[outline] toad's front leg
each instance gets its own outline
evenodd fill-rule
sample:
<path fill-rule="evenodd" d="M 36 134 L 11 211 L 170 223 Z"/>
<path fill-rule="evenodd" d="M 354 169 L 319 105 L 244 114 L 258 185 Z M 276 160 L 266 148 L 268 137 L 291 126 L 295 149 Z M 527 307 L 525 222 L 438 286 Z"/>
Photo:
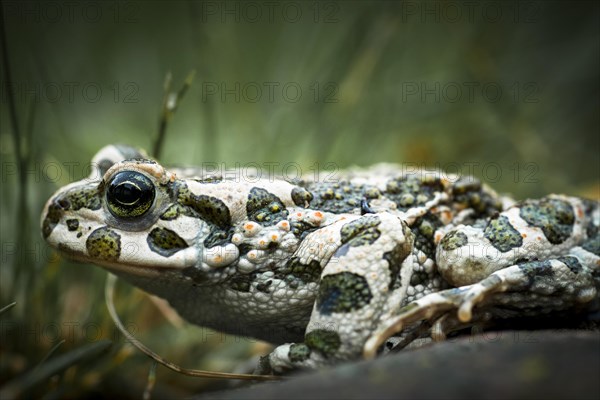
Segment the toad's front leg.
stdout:
<path fill-rule="evenodd" d="M 279 346 L 270 354 L 262 359 L 257 373 L 282 373 L 287 370 L 305 367 L 312 368 L 361 357 L 364 344 L 381 323 L 397 308 L 405 294 L 412 270 L 410 262 L 403 263 L 412 250 L 413 235 L 407 225 L 394 215 L 385 213 L 367 215 L 342 225 L 339 234 L 341 245 L 323 269 L 319 289 L 303 343 L 289 343 Z"/>
<path fill-rule="evenodd" d="M 596 310 L 598 306 L 598 291 L 600 287 L 600 236 L 598 232 L 598 212 L 595 204 L 564 196 L 550 196 L 540 200 L 529 200 L 513 207 L 490 219 L 485 229 L 461 225 L 444 236 L 437 250 L 437 266 L 444 278 L 458 287 L 427 295 L 403 307 L 374 333 L 365 346 L 365 356 L 374 356 L 379 345 L 389 337 L 422 320 L 434 325 L 437 338 L 454 329 L 470 325 L 475 322 L 517 317 L 543 317 L 554 313 Z"/>

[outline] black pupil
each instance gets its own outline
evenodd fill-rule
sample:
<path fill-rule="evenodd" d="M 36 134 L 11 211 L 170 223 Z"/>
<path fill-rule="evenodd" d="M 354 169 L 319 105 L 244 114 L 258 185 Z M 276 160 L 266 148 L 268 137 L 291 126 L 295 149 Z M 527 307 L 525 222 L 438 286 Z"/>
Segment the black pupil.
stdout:
<path fill-rule="evenodd" d="M 123 182 L 114 188 L 113 191 L 114 198 L 120 203 L 126 205 L 132 205 L 140 200 L 142 194 L 140 188 L 130 182 Z"/>

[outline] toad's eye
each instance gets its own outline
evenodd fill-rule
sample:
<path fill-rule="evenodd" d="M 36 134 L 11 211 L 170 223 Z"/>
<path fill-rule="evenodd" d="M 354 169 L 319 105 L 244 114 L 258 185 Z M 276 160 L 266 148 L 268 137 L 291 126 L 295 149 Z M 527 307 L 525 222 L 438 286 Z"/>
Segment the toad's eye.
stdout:
<path fill-rule="evenodd" d="M 106 195 L 107 203 L 109 210 L 115 217 L 122 218 L 134 218 L 144 215 L 152 206 L 155 196 L 155 189 L 150 179 L 141 173 L 132 171 L 123 171 L 116 174 L 109 183 Z"/>

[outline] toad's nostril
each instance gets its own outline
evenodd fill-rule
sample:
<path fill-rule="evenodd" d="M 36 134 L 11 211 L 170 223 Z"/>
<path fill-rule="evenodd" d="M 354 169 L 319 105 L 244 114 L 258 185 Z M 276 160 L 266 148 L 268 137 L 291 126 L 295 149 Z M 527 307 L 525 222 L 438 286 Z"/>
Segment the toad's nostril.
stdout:
<path fill-rule="evenodd" d="M 64 210 L 69 210 L 71 205 L 69 201 L 67 199 L 63 198 L 59 199 L 55 202 Z"/>

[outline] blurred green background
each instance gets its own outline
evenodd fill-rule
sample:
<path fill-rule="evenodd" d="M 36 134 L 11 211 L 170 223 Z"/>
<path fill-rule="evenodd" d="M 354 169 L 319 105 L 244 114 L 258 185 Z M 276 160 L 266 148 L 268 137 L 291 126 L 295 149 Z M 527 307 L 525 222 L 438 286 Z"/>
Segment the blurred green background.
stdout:
<path fill-rule="evenodd" d="M 38 2 L 3 1 L 6 47 L 2 63 L 0 153 L 2 167 L 0 308 L 16 300 L 19 304 L 0 315 L 0 385 L 33 369 L 60 339 L 66 340 L 50 358 L 103 338 L 116 338 L 103 301 L 103 270 L 64 261 L 47 248 L 39 236 L 39 215 L 45 201 L 59 187 L 88 174 L 87 163 L 100 147 L 114 142 L 136 145 L 150 150 L 158 128 L 166 73 L 171 72 L 175 91 L 191 70 L 197 75 L 169 126 L 161 158 L 164 164 L 222 163 L 226 168 L 253 163 L 297 163 L 305 173 L 326 166 L 340 168 L 384 162 L 404 163 L 408 166 L 435 167 L 478 176 L 498 190 L 522 198 L 560 192 L 600 198 L 600 99 L 599 94 L 600 38 L 598 2 L 485 1 L 481 2 L 306 1 L 270 2 L 210 1 Z M 231 371 L 250 355 L 266 351 L 259 343 L 211 334 L 196 327 L 176 327 L 144 295 L 121 284 L 119 308 L 125 321 L 134 324 L 141 338 L 161 354 L 186 366 Z M 60 397 L 87 394 L 105 395 L 127 389 L 131 397 L 138 397 L 145 384 L 150 363 L 116 336 L 117 345 L 95 362 L 75 363 L 65 372 L 30 389 Z M 156 390 L 168 393 L 198 393 L 221 383 L 180 377 L 159 367 Z M 20 133 L 17 140 L 10 116 L 11 97 Z M 5 65 L 10 65 L 11 80 L 7 82 Z"/>

